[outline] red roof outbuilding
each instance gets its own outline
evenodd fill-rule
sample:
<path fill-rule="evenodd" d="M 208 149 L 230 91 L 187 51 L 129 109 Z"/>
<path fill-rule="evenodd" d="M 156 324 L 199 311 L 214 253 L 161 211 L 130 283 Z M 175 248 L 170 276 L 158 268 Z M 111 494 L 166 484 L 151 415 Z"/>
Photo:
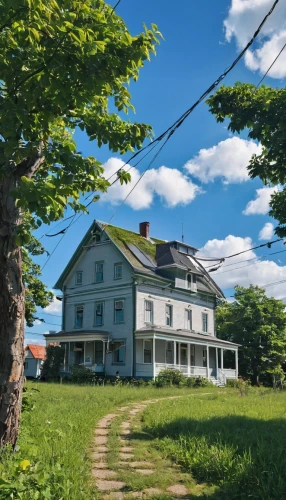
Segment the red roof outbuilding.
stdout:
<path fill-rule="evenodd" d="M 38 345 L 32 344 L 28 344 L 25 349 L 29 349 L 35 359 L 39 359 L 44 360 L 46 357 L 46 348 L 47 347 Z"/>

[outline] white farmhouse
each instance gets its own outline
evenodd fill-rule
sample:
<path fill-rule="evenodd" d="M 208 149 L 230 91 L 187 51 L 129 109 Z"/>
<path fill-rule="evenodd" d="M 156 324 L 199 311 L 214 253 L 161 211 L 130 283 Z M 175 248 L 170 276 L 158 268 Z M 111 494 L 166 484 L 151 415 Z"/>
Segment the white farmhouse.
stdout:
<path fill-rule="evenodd" d="M 215 383 L 225 383 L 225 379 L 238 377 L 238 345 L 216 338 L 214 310 L 218 299 L 223 298 L 223 293 L 196 258 L 197 249 L 183 242 L 158 240 L 149 236 L 149 222 L 142 222 L 138 233 L 94 221 L 54 287 L 62 290 L 63 311 L 62 331 L 46 335 L 47 343 L 58 343 L 65 352 L 63 371 L 68 372 L 71 365 L 84 365 L 94 371 L 111 376 L 133 377 L 150 379 L 156 377 L 163 368 L 177 368 L 187 376 L 207 377 Z"/>

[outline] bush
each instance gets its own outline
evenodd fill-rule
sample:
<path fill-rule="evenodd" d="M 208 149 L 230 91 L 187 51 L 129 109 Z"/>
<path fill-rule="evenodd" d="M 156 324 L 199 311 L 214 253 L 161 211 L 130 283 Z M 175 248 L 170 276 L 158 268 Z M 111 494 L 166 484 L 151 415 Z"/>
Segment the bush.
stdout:
<path fill-rule="evenodd" d="M 186 385 L 186 378 L 180 370 L 174 369 L 165 369 L 161 371 L 156 379 L 155 384 L 157 387 L 176 386 L 182 386 Z"/>
<path fill-rule="evenodd" d="M 71 369 L 71 373 L 68 379 L 70 381 L 73 383 L 80 384 L 95 385 L 98 381 L 98 376 L 93 372 L 89 369 L 83 366 L 72 366 Z"/>

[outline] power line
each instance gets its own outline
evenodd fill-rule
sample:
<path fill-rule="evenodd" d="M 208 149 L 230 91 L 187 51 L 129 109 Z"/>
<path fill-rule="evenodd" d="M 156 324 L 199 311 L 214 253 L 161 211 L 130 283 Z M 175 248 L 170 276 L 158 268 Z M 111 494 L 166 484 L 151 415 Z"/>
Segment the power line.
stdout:
<path fill-rule="evenodd" d="M 286 46 L 286 42 L 276 57 L 267 70 L 264 74 L 263 76 L 255 88 L 256 91 L 261 84 L 277 60 L 278 59 L 285 48 Z"/>
<path fill-rule="evenodd" d="M 232 70 L 237 64 L 244 55 L 245 53 L 253 43 L 259 34 L 263 26 L 274 10 L 279 1 L 280 0 L 275 0 L 271 8 L 263 19 L 259 26 L 255 32 L 251 39 L 233 62 L 212 84 L 191 107 L 160 135 L 147 145 L 141 148 L 129 158 L 129 160 L 112 175 L 114 175 L 119 173 L 124 167 L 128 163 L 129 163 L 142 152 L 151 146 L 156 142 L 160 142 L 166 135 L 172 131 L 174 132 L 183 122 L 196 107 L 211 93 Z M 73 216 L 71 216 L 61 221 L 67 220 Z M 119 3 L 118 1 L 114 8 L 115 9 Z"/>
<path fill-rule="evenodd" d="M 121 0 L 118 0 L 116 4 L 114 6 L 111 12 L 111 16 L 112 15 L 118 6 L 120 4 Z"/>
<path fill-rule="evenodd" d="M 250 259 L 237 261 L 233 263 L 224 265 L 223 268 L 232 266 L 237 264 L 249 262 L 254 260 L 261 259 L 268 257 L 272 255 L 274 255 L 286 252 L 286 250 L 281 250 L 283 251 L 271 252 L 271 253 L 260 256 L 256 256 L 256 257 Z M 206 269 L 212 266 L 206 266 L 205 269 Z"/>
<path fill-rule="evenodd" d="M 29 335 L 43 336 L 45 334 L 43 334 L 36 332 L 32 332 L 26 331 L 25 334 L 26 336 L 26 334 Z"/>
<path fill-rule="evenodd" d="M 190 108 L 173 123 L 167 130 L 148 145 L 137 151 L 131 158 L 129 162 L 144 150 L 156 142 L 160 142 L 163 138 L 167 136 L 166 140 L 143 173 L 127 196 L 119 206 L 106 225 L 112 220 L 121 207 L 136 187 L 160 152 L 167 142 L 178 128 L 181 126 L 186 119 L 194 110 L 222 81 L 232 70 L 237 64 L 252 44 L 260 32 L 267 19 L 271 15 L 279 1 L 280 0 L 275 0 L 271 8 L 261 22 L 251 39 L 233 62 L 211 85 Z M 63 235 L 46 261 L 42 269 L 44 268 L 59 245 L 69 228 L 73 224 L 73 220 L 64 230 L 58 233 Z M 112 14 L 116 7 L 117 7 L 121 0 L 119 0 L 112 10 Z M 116 172 L 117 174 L 122 170 L 123 166 Z M 89 206 L 90 202 L 86 207 Z"/>
<path fill-rule="evenodd" d="M 120 209 L 137 186 L 143 177 L 150 168 L 153 163 L 156 159 L 169 139 L 171 134 L 169 134 L 160 148 L 153 157 L 152 159 L 135 184 L 132 188 L 128 193 L 127 195 L 120 204 L 107 222 L 102 228 L 102 233 L 105 229 L 110 223 Z"/>
<path fill-rule="evenodd" d="M 62 235 L 62 236 L 52 251 L 47 258 L 44 264 L 41 269 L 43 272 L 43 270 L 49 261 L 56 250 L 57 248 L 60 244 L 66 234 L 67 231 L 72 224 L 73 221 L 76 215 L 75 213 L 73 217 L 73 218 L 69 225 L 67 227 L 65 231 Z"/>
<path fill-rule="evenodd" d="M 61 318 L 61 315 L 58 315 L 50 313 L 43 312 L 39 312 L 40 315 L 44 315 L 51 316 L 59 318 Z"/>
<path fill-rule="evenodd" d="M 210 258 L 201 258 L 196 256 L 197 261 L 198 260 L 207 261 L 218 261 L 222 262 L 227 259 L 240 255 L 253 250 L 267 246 L 269 249 L 271 246 L 271 245 L 281 241 L 283 241 L 283 239 L 282 238 L 271 241 L 268 241 L 267 243 L 256 246 L 231 255 L 219 258 L 219 257 L 214 258 L 208 257 Z M 209 266 L 207 267 L 212 267 L 210 266 Z"/>
<path fill-rule="evenodd" d="M 270 286 L 274 286 L 279 285 L 285 283 L 286 283 L 286 279 L 279 281 L 271 283 L 270 283 L 263 285 L 255 285 L 258 286 L 261 288 L 266 288 Z M 223 288 L 223 290 L 230 290 L 234 289 L 236 285 L 235 286 L 227 288 Z"/>

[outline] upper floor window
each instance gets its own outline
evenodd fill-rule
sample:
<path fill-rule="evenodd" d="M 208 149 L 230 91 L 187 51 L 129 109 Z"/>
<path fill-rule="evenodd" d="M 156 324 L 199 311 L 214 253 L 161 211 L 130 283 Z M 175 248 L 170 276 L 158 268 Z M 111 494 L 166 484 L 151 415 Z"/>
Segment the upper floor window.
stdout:
<path fill-rule="evenodd" d="M 191 274 L 187 274 L 187 286 L 190 290 L 192 283 L 192 278 Z"/>
<path fill-rule="evenodd" d="M 95 263 L 95 282 L 98 283 L 103 282 L 103 262 L 99 262 Z"/>
<path fill-rule="evenodd" d="M 115 300 L 114 305 L 114 322 L 117 323 L 123 323 L 124 321 L 124 300 Z"/>
<path fill-rule="evenodd" d="M 82 285 L 83 281 L 83 273 L 82 271 L 78 271 L 77 270 L 76 275 L 75 281 L 76 285 Z"/>
<path fill-rule="evenodd" d="M 83 326 L 83 315 L 84 309 L 82 305 L 78 305 L 80 306 L 76 306 L 75 311 L 75 328 L 82 328 Z"/>
<path fill-rule="evenodd" d="M 124 363 L 125 361 L 125 341 L 124 343 L 120 341 L 121 342 L 114 342 L 113 345 L 113 363 Z"/>
<path fill-rule="evenodd" d="M 153 324 L 153 302 L 151 301 L 145 300 L 145 304 L 144 319 L 145 323 L 148 323 Z"/>
<path fill-rule="evenodd" d="M 121 279 L 122 277 L 122 263 L 115 263 L 114 266 L 114 279 Z"/>
<path fill-rule="evenodd" d="M 172 306 L 167 304 L 166 307 L 166 325 L 168 326 L 172 326 L 173 322 L 173 308 Z"/>
<path fill-rule="evenodd" d="M 202 331 L 205 333 L 209 332 L 208 331 L 208 314 L 206 313 L 202 313 Z"/>
<path fill-rule="evenodd" d="M 190 330 L 192 329 L 192 310 L 190 309 L 185 309 L 185 329 Z"/>
<path fill-rule="evenodd" d="M 144 355 L 144 363 L 150 364 L 151 362 L 152 364 L 152 341 L 146 340 L 143 341 L 144 345 L 144 349 L 143 347 Z"/>
<path fill-rule="evenodd" d="M 95 304 L 95 326 L 102 326 L 103 324 L 103 310 L 104 306 L 103 302 L 101 302 Z"/>

